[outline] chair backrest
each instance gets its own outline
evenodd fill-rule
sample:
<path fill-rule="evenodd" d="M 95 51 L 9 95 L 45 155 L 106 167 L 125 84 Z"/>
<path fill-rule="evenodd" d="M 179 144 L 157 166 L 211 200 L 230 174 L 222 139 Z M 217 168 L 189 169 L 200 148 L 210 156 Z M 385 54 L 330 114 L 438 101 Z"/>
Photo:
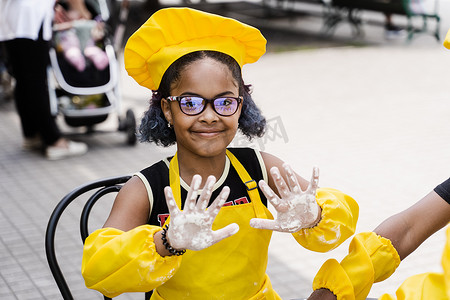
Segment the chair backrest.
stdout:
<path fill-rule="evenodd" d="M 56 206 L 49 220 L 46 231 L 45 242 L 46 255 L 49 266 L 53 276 L 62 295 L 65 300 L 72 300 L 73 297 L 57 261 L 55 249 L 55 235 L 58 222 L 63 213 L 70 203 L 71 203 L 82 195 L 91 192 L 92 194 L 85 203 L 80 218 L 80 229 L 81 239 L 83 243 L 89 234 L 88 229 L 88 223 L 90 212 L 97 201 L 103 196 L 107 194 L 119 191 L 125 182 L 126 182 L 131 178 L 130 174 L 125 176 L 121 176 L 97 180 L 83 185 L 75 189 L 66 195 Z M 103 299 L 109 299 L 111 298 L 105 297 Z"/>

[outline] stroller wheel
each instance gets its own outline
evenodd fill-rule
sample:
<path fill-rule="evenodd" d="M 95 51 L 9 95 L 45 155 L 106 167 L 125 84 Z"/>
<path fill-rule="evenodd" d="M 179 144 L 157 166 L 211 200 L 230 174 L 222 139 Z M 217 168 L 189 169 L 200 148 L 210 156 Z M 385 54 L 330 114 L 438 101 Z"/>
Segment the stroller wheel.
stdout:
<path fill-rule="evenodd" d="M 136 131 L 136 121 L 134 113 L 130 108 L 126 112 L 126 117 L 125 122 L 127 138 L 127 144 L 130 145 L 135 145 L 137 140 Z"/>

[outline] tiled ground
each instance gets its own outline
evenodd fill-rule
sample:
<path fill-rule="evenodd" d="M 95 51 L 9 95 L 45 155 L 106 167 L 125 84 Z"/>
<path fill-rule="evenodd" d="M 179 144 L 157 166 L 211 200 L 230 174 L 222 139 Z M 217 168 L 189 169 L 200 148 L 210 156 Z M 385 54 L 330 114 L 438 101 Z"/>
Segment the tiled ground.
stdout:
<path fill-rule="evenodd" d="M 312 166 L 317 165 L 321 169 L 320 185 L 338 188 L 353 196 L 360 205 L 359 231 L 371 230 L 386 217 L 414 203 L 439 183 L 449 177 L 450 154 L 450 108 L 448 82 L 448 71 L 450 64 L 450 52 L 430 39 L 423 38 L 408 46 L 381 45 L 361 48 L 347 47 L 275 53 L 268 53 L 259 62 L 244 69 L 245 79 L 254 86 L 254 98 L 270 121 L 269 136 L 253 145 L 278 156 L 288 162 L 302 175 L 309 179 Z M 44 248 L 44 235 L 48 219 L 54 206 L 68 191 L 86 182 L 100 178 L 132 173 L 173 152 L 173 148 L 162 149 L 152 145 L 126 146 L 122 132 L 75 137 L 89 144 L 90 152 L 82 157 L 52 162 L 44 160 L 39 153 L 22 152 L 19 122 L 12 103 L 2 103 L 0 108 L 0 299 L 60 299 L 59 293 L 47 267 Z M 275 234 L 271 245 L 268 272 L 276 289 L 284 299 L 304 297 L 310 293 L 312 278 L 322 263 L 329 257 L 340 259 L 345 255 L 347 243 L 332 252 L 323 254 L 313 253 L 302 248 L 289 235 Z M 61 220 L 57 236 L 59 258 L 64 273 L 76 299 L 102 299 L 97 294 L 86 289 L 80 275 L 81 248 L 77 222 L 81 207 L 76 203 Z M 439 263 L 444 239 L 442 230 L 428 240 L 413 254 L 404 261 L 397 272 L 387 281 L 374 286 L 370 295 L 376 297 L 385 292 L 392 293 L 407 276 L 427 271 L 440 271 Z M 145 108 L 148 92 L 138 87 L 129 78 L 122 76 L 123 106 L 133 108 L 138 117 Z M 91 229 L 101 226 L 110 208 L 112 198 L 94 208 Z M 115 130 L 116 116 L 112 114 L 102 127 Z M 117 299 L 143 299 L 135 295 L 124 295 Z"/>

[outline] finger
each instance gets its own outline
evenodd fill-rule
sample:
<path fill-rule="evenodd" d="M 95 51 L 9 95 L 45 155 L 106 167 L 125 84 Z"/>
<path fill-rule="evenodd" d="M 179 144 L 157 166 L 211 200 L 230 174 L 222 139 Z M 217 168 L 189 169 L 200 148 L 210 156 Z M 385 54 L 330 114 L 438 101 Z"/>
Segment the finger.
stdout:
<path fill-rule="evenodd" d="M 286 173 L 289 187 L 291 191 L 297 194 L 301 193 L 301 188 L 298 182 L 296 174 L 295 174 L 289 164 L 284 163 L 286 164 L 283 164 L 283 167 Z"/>
<path fill-rule="evenodd" d="M 191 183 L 190 188 L 188 192 L 184 206 L 184 210 L 188 212 L 194 210 L 195 208 L 197 198 L 198 194 L 198 190 L 200 186 L 202 179 L 200 175 L 197 174 L 193 176 Z"/>
<path fill-rule="evenodd" d="M 209 203 L 209 201 L 211 197 L 213 188 L 216 181 L 215 177 L 211 175 L 211 176 L 208 177 L 202 192 L 197 203 L 197 210 L 202 210 L 202 211 L 206 210 L 207 207 Z"/>
<path fill-rule="evenodd" d="M 229 196 L 230 190 L 228 186 L 224 186 L 220 193 L 208 209 L 208 214 L 209 212 L 210 217 L 215 218 L 219 212 L 221 208 Z"/>
<path fill-rule="evenodd" d="M 279 193 L 282 198 L 287 197 L 290 193 L 288 187 L 280 173 L 279 169 L 276 167 L 272 167 L 270 171 L 271 174 L 276 186 Z"/>
<path fill-rule="evenodd" d="M 277 230 L 279 227 L 276 221 L 275 220 L 267 219 L 254 218 L 250 220 L 250 226 L 257 229 L 264 229 L 273 230 Z"/>
<path fill-rule="evenodd" d="M 239 225 L 235 223 L 232 223 L 223 228 L 213 231 L 213 235 L 214 243 L 216 243 L 222 240 L 235 234 L 239 231 Z"/>
<path fill-rule="evenodd" d="M 277 211 L 285 212 L 287 209 L 287 205 L 283 202 L 281 200 L 265 181 L 261 180 L 260 179 L 259 184 L 259 185 L 263 193 L 268 200 L 274 207 Z"/>
<path fill-rule="evenodd" d="M 318 187 L 319 177 L 319 168 L 315 166 L 313 167 L 313 171 L 310 183 L 309 184 L 308 189 L 307 189 L 310 193 L 315 195 L 316 191 Z"/>
<path fill-rule="evenodd" d="M 173 195 L 172 190 L 169 185 L 164 188 L 164 192 L 166 200 L 167 205 L 169 210 L 169 214 L 171 215 L 175 215 L 179 213 L 180 210 L 179 209 L 177 205 Z"/>

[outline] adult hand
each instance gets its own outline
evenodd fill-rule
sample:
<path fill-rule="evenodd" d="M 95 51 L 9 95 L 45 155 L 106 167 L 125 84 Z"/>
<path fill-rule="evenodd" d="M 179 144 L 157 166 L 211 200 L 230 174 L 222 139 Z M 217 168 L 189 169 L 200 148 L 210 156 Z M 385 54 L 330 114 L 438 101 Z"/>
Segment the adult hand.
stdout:
<path fill-rule="evenodd" d="M 54 22 L 55 24 L 59 24 L 71 21 L 65 10 L 61 5 L 57 4 L 56 3 L 54 10 Z"/>
<path fill-rule="evenodd" d="M 289 184 L 286 184 L 277 167 L 273 167 L 270 171 L 281 198 L 271 189 L 267 183 L 262 180 L 259 183 L 261 189 L 266 197 L 272 204 L 277 211 L 277 215 L 274 220 L 254 218 L 250 220 L 250 226 L 260 229 L 267 229 L 276 231 L 293 233 L 298 231 L 303 228 L 313 227 L 320 219 L 321 210 L 315 199 L 318 182 L 319 173 L 318 168 L 314 168 L 310 183 L 306 191 L 302 191 L 295 174 L 292 170 L 289 165 L 285 164 L 283 166 Z"/>
<path fill-rule="evenodd" d="M 81 19 L 88 20 L 93 19 L 91 14 L 85 5 L 83 0 L 68 0 L 69 7 L 68 10 L 65 9 L 56 1 L 54 9 L 54 23 L 59 24 Z"/>
<path fill-rule="evenodd" d="M 200 175 L 195 175 L 192 180 L 190 189 L 185 202 L 184 210 L 180 210 L 177 205 L 170 187 L 166 187 L 164 191 L 170 215 L 170 224 L 167 235 L 169 244 L 175 249 L 179 249 L 202 250 L 238 232 L 239 226 L 234 223 L 226 226 L 216 231 L 212 231 L 212 224 L 220 209 L 226 200 L 230 191 L 228 187 L 224 187 L 218 196 L 207 210 L 207 208 L 212 192 L 213 187 L 216 180 L 214 176 L 209 176 L 201 194 L 197 201 L 198 192 L 202 179 Z"/>

